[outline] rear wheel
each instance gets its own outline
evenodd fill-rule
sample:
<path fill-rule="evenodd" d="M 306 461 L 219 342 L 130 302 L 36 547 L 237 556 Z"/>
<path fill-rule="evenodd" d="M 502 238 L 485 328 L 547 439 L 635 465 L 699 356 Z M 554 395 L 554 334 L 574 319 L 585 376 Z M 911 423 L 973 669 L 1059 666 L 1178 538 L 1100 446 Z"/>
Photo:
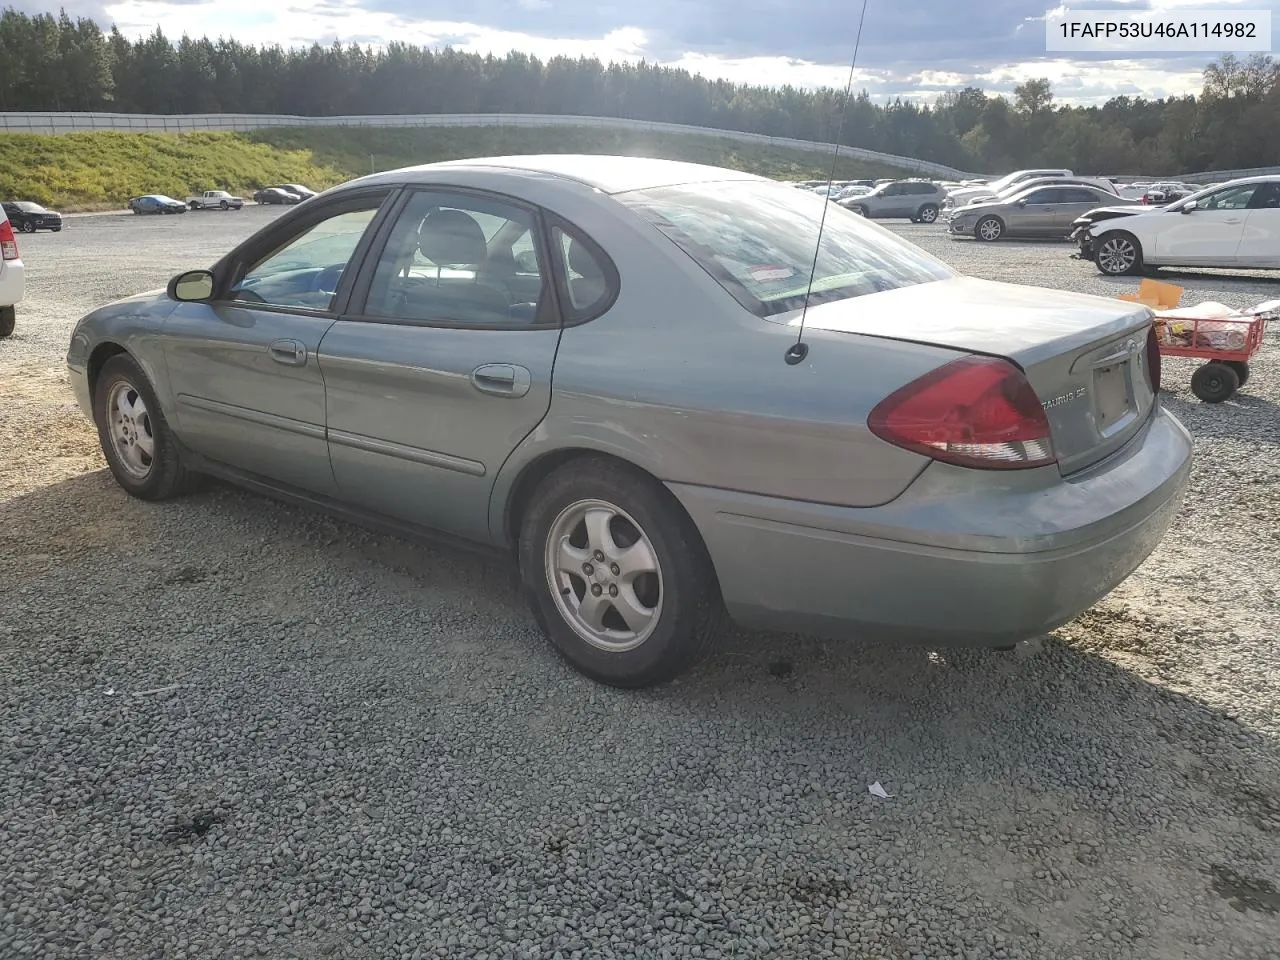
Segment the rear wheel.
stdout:
<path fill-rule="evenodd" d="M 1246 384 L 1249 378 L 1250 372 L 1249 363 L 1242 361 L 1225 361 L 1225 365 L 1233 369 L 1237 374 L 1239 385 L 1242 386 Z"/>
<path fill-rule="evenodd" d="M 939 213 L 939 208 L 934 204 L 926 204 L 920 208 L 917 214 L 917 220 L 927 224 L 935 222 Z"/>
<path fill-rule="evenodd" d="M 975 237 L 983 241 L 992 242 L 999 240 L 1004 232 L 1004 225 L 1001 219 L 995 216 L 988 216 L 979 221 L 975 228 Z"/>
<path fill-rule="evenodd" d="M 16 308 L 13 306 L 0 307 L 0 338 L 6 338 L 13 334 L 16 324 Z"/>
<path fill-rule="evenodd" d="M 1136 238 L 1124 231 L 1111 231 L 1099 238 L 1095 246 L 1095 262 L 1100 272 L 1110 276 L 1134 275 L 1143 269 L 1141 247 Z"/>
<path fill-rule="evenodd" d="M 1210 362 L 1198 368 L 1193 374 L 1191 381 L 1192 392 L 1202 401 L 1208 403 L 1220 403 L 1234 395 L 1240 384 L 1240 380 L 1235 369 L 1225 363 L 1217 362 Z"/>
<path fill-rule="evenodd" d="M 521 524 L 519 551 L 522 578 L 537 620 L 561 655 L 580 672 L 600 682 L 621 687 L 643 687 L 669 680 L 696 662 L 718 635 L 723 610 L 712 565 L 696 529 L 671 494 L 656 481 L 617 461 L 594 457 L 573 461 L 552 472 L 537 486 Z"/>
<path fill-rule="evenodd" d="M 186 492 L 193 484 L 193 477 L 184 466 L 177 441 L 169 427 L 148 379 L 134 359 L 127 354 L 116 354 L 104 364 L 94 388 L 93 407 L 101 445 L 114 479 L 130 494 L 143 500 L 164 500 Z"/>
<path fill-rule="evenodd" d="M 33 222 L 29 221 L 24 221 L 20 228 L 22 232 L 32 234 L 36 232 L 37 228 Z"/>

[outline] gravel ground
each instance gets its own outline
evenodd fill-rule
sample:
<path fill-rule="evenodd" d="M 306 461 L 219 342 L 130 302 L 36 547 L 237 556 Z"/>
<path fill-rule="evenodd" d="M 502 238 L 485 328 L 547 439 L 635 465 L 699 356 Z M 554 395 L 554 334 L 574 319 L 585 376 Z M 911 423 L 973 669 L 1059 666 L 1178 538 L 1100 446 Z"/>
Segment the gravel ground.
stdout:
<path fill-rule="evenodd" d="M 127 498 L 108 477 L 91 429 L 72 405 L 61 363 L 72 322 L 91 307 L 205 263 L 279 211 L 253 209 L 170 218 L 75 217 L 63 234 L 20 238 L 30 279 L 15 338 L 0 342 L 0 747 L 0 958 L 796 957 L 938 960 L 985 958 L 1275 958 L 1280 935 L 1280 729 L 1273 630 L 1280 535 L 1280 355 L 1271 336 L 1242 395 L 1221 406 L 1200 405 L 1189 393 L 1190 362 L 1168 363 L 1166 401 L 1195 433 L 1198 460 L 1187 505 L 1161 549 L 1111 597 L 1043 643 L 1014 653 L 942 652 L 741 634 L 693 675 L 659 690 L 632 694 L 598 687 L 565 668 L 536 633 L 503 568 L 464 554 L 397 541 L 221 486 L 179 502 L 148 506 Z M 934 227 L 901 225 L 901 232 L 974 275 L 1112 294 L 1135 284 L 1103 279 L 1060 244 L 953 242 Z M 1189 286 L 1186 302 L 1208 297 L 1241 306 L 1280 294 L 1276 280 L 1201 272 L 1170 277 Z M 880 801 L 866 790 L 877 779 L 894 796 Z"/>

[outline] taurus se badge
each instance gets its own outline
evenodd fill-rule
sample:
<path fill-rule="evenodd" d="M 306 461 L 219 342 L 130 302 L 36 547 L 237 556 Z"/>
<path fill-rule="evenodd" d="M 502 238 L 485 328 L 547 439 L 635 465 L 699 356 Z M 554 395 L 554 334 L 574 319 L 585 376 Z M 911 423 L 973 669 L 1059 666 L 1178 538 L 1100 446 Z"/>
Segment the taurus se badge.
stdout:
<path fill-rule="evenodd" d="M 1072 391 L 1041 402 L 1042 406 L 1047 409 L 1063 405 L 1074 401 L 1084 396 L 1086 392 L 1085 387 L 1080 387 Z"/>

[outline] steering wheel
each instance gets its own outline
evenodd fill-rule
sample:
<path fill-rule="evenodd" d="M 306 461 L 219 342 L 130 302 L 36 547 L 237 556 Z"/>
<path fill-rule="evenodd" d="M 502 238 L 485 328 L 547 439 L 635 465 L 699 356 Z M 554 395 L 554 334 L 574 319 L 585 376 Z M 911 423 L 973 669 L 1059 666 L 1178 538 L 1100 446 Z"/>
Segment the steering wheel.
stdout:
<path fill-rule="evenodd" d="M 312 287 L 313 292 L 333 295 L 339 286 L 345 265 L 340 264 L 325 268 L 316 274 Z"/>

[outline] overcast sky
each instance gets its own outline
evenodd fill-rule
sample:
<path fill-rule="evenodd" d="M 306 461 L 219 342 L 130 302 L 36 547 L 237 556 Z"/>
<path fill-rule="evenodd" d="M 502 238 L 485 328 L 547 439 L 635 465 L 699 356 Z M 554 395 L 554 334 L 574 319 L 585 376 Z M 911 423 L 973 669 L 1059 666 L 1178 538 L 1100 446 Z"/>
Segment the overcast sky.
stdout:
<path fill-rule="evenodd" d="M 174 40 L 183 34 L 232 37 L 245 42 L 278 42 L 285 46 L 337 40 L 379 45 L 393 39 L 499 55 L 516 48 L 541 57 L 582 54 L 617 61 L 648 59 L 735 81 L 844 87 L 855 43 L 861 0 L 472 0 L 468 3 L 416 0 L 64 0 L 69 12 L 116 24 L 127 36 L 144 36 L 158 26 Z M 1130 60 L 1076 59 L 1045 53 L 1044 17 L 1050 5 L 1044 0 L 868 0 L 854 89 L 867 88 L 876 99 L 894 95 L 932 97 L 945 90 L 973 83 L 993 92 L 1008 92 L 1026 77 L 1049 76 L 1060 101 L 1099 102 L 1120 94 L 1154 97 L 1200 91 L 1202 69 L 1217 53 L 1144 54 Z M 1071 7 L 1157 9 L 1176 17 L 1178 9 L 1269 9 L 1280 26 L 1280 0 L 1086 0 Z M 16 5 L 31 10 L 54 6 L 21 0 Z"/>

